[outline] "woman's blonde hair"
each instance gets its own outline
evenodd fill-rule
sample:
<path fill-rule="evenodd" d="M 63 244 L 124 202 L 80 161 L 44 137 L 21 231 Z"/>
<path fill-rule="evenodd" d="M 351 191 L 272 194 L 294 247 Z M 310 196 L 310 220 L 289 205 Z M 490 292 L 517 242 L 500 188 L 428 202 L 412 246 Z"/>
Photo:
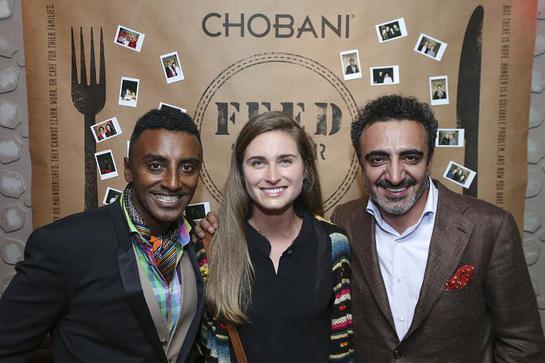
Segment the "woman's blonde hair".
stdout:
<path fill-rule="evenodd" d="M 287 114 L 282 112 L 267 112 L 254 117 L 243 127 L 238 136 L 232 153 L 230 169 L 224 190 L 222 203 L 219 213 L 220 222 L 219 227 L 212 241 L 208 257 L 209 267 L 209 277 L 207 285 L 206 298 L 209 310 L 215 317 L 227 322 L 238 324 L 247 322 L 246 310 L 251 301 L 251 295 L 254 273 L 248 249 L 244 223 L 251 217 L 253 203 L 246 190 L 242 168 L 244 153 L 249 144 L 259 135 L 267 132 L 279 130 L 288 133 L 296 142 L 305 167 L 305 177 L 301 194 L 294 200 L 294 205 L 312 214 L 323 214 L 321 190 L 315 159 L 316 155 L 315 144 L 300 125 Z"/>

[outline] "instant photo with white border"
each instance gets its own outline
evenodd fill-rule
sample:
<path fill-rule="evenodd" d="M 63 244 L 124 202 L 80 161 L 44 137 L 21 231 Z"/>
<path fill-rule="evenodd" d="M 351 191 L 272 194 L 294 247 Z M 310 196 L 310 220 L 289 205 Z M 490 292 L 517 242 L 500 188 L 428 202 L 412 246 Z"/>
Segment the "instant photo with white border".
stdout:
<path fill-rule="evenodd" d="M 160 56 L 161 63 L 163 71 L 166 81 L 168 84 L 179 81 L 183 80 L 184 76 L 179 56 L 177 51 L 169 53 Z"/>
<path fill-rule="evenodd" d="M 414 50 L 418 53 L 437 61 L 441 60 L 446 49 L 448 44 L 435 38 L 423 33 L 421 33 L 415 45 Z M 433 49 L 425 46 L 428 41 L 433 42 L 438 45 L 438 49 Z"/>
<path fill-rule="evenodd" d="M 120 85 L 120 89 L 118 97 L 118 104 L 122 106 L 137 107 L 140 80 L 135 78 L 125 77 L 121 77 Z M 134 82 L 136 84 L 136 90 L 134 90 L 129 86 L 128 81 L 132 87 Z M 124 82 L 128 82 L 125 84 L 124 88 Z"/>
<path fill-rule="evenodd" d="M 94 155 L 101 180 L 104 180 L 119 176 L 118 175 L 117 168 L 115 164 L 115 162 L 112 151 L 110 150 L 106 150 L 104 151 L 95 153 Z M 111 161 L 111 165 L 114 169 L 110 171 L 103 171 L 101 167 L 101 163 L 99 161 L 99 157 L 103 156 L 104 155 L 109 155 L 109 158 L 107 158 Z"/>
<path fill-rule="evenodd" d="M 435 146 L 438 147 L 464 147 L 465 129 L 447 128 L 441 128 L 437 130 Z"/>
<path fill-rule="evenodd" d="M 103 201 L 103 205 L 107 205 L 117 201 L 121 196 L 123 192 L 123 191 L 118 190 L 110 187 L 107 187 L 107 188 L 104 195 Z M 112 199 L 115 195 L 116 197 L 113 201 Z"/>
<path fill-rule="evenodd" d="M 205 217 L 210 210 L 210 206 L 209 202 L 201 202 L 203 203 L 198 203 L 188 204 L 185 209 L 184 213 L 187 219 L 190 219 L 195 222 L 198 222 Z"/>
<path fill-rule="evenodd" d="M 97 124 L 90 126 L 91 130 L 96 142 L 99 143 L 117 136 L 122 134 L 122 130 L 120 126 L 116 117 L 111 118 Z M 110 125 L 115 133 L 109 136 L 106 125 Z M 102 137 L 100 137 L 99 132 L 100 127 L 104 128 L 106 134 Z"/>
<path fill-rule="evenodd" d="M 375 27 L 379 43 L 383 43 L 395 40 L 404 37 L 408 36 L 405 23 L 404 18 L 395 19 L 376 25 Z M 387 33 L 390 26 L 394 29 L 394 36 L 387 36 L 385 40 L 382 31 L 384 29 Z M 397 25 L 397 29 L 396 31 L 394 25 Z M 388 33 L 385 34 L 388 35 Z"/>
<path fill-rule="evenodd" d="M 445 105 L 449 104 L 448 76 L 435 76 L 429 77 L 430 101 L 431 105 L 435 106 L 436 105 Z M 442 85 L 444 95 L 439 95 L 437 88 L 438 85 Z"/>
<path fill-rule="evenodd" d="M 114 36 L 114 44 L 124 47 L 137 52 L 140 52 L 144 41 L 145 34 L 127 27 L 123 25 L 118 25 L 117 30 Z M 120 43 L 119 39 L 121 35 L 121 32 L 128 32 L 132 33 L 137 34 L 137 38 L 136 43 L 134 47 L 130 46 L 130 42 L 122 41 Z M 125 34 L 128 35 L 133 35 L 131 34 Z"/>
<path fill-rule="evenodd" d="M 183 108 L 169 104 L 162 102 L 161 101 L 157 109 L 161 110 L 164 106 L 166 108 L 170 108 L 174 109 L 179 110 L 184 113 L 187 113 L 187 110 Z"/>
<path fill-rule="evenodd" d="M 375 86 L 381 86 L 386 85 L 399 84 L 399 65 L 389 65 L 387 66 L 383 66 L 371 67 L 369 68 L 370 80 L 370 85 Z"/>
<path fill-rule="evenodd" d="M 476 175 L 476 172 L 452 161 L 450 161 L 445 170 L 443 177 L 456 184 L 465 188 L 469 188 L 473 180 Z M 460 171 L 460 173 L 457 172 Z"/>
<path fill-rule="evenodd" d="M 359 53 L 358 49 L 351 49 L 353 50 L 341 51 L 340 54 L 340 62 L 343 76 L 344 80 L 349 80 L 362 78 L 361 66 L 360 61 Z M 348 74 L 350 65 L 350 59 L 354 59 L 355 65 L 357 68 L 357 72 L 349 73 Z"/>

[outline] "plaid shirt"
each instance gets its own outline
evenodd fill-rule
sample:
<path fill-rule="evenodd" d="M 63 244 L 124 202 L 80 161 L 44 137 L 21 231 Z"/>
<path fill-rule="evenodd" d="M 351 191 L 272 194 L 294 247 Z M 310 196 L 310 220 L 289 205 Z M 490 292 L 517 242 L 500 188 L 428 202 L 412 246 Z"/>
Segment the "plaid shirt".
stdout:
<path fill-rule="evenodd" d="M 191 229 L 189 222 L 184 218 L 181 224 L 176 246 L 176 266 L 174 276 L 168 285 L 164 280 L 156 265 L 149 243 L 140 235 L 136 227 L 132 221 L 126 208 L 123 196 L 119 199 L 127 221 L 138 265 L 142 269 L 150 284 L 164 320 L 168 327 L 171 334 L 180 316 L 182 308 L 182 299 L 181 276 L 177 266 L 183 255 L 183 249 L 190 241 L 190 237 L 189 232 Z"/>

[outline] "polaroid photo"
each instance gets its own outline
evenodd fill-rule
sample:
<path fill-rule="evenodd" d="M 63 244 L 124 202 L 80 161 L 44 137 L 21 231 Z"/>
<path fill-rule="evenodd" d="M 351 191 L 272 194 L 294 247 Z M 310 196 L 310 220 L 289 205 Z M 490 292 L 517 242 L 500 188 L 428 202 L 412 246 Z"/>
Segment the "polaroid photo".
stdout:
<path fill-rule="evenodd" d="M 474 179 L 476 175 L 476 172 L 469 169 L 452 161 L 450 161 L 443 175 L 443 177 L 455 183 L 456 184 L 465 188 L 469 188 Z"/>
<path fill-rule="evenodd" d="M 463 147 L 464 145 L 465 129 L 449 129 L 445 128 L 445 129 L 440 128 L 437 131 L 435 146 L 438 147 Z"/>
<path fill-rule="evenodd" d="M 204 203 L 200 203 L 188 204 L 185 210 L 185 214 L 186 218 L 193 221 L 193 222 L 197 222 L 204 218 L 205 218 L 206 214 L 210 211 L 210 206 L 209 202 L 202 202 Z"/>
<path fill-rule="evenodd" d="M 94 153 L 101 180 L 105 180 L 118 176 L 114 158 L 111 150 L 107 150 L 105 151 Z"/>
<path fill-rule="evenodd" d="M 391 66 L 369 67 L 370 79 L 370 84 L 374 86 L 379 85 L 384 85 L 399 84 L 399 65 L 392 65 Z"/>
<path fill-rule="evenodd" d="M 440 62 L 448 44 L 432 37 L 423 33 L 421 33 L 416 43 L 414 50 L 419 53 Z"/>
<path fill-rule="evenodd" d="M 404 18 L 398 18 L 400 19 L 391 20 L 381 24 L 375 25 L 377 36 L 379 43 L 382 43 L 405 37 L 408 35 L 405 24 Z"/>
<path fill-rule="evenodd" d="M 340 52 L 340 61 L 344 80 L 350 80 L 355 79 L 362 78 L 361 66 L 360 63 L 359 52 L 356 48 L 352 50 L 344 51 Z"/>
<path fill-rule="evenodd" d="M 170 52 L 172 53 L 165 54 L 160 56 L 162 66 L 163 70 L 167 83 L 171 83 L 183 80 L 184 76 L 178 54 L 177 52 Z"/>
<path fill-rule="evenodd" d="M 118 104 L 122 106 L 136 107 L 137 105 L 138 94 L 139 88 L 139 81 L 141 80 L 127 77 L 122 77 L 120 84 L 120 90 L 119 95 Z"/>
<path fill-rule="evenodd" d="M 140 52 L 144 40 L 145 34 L 129 28 L 122 25 L 118 25 L 117 30 L 115 34 L 114 41 L 115 44 L 132 50 L 138 52 Z"/>
<path fill-rule="evenodd" d="M 430 97 L 431 105 L 435 106 L 436 105 L 445 105 L 449 104 L 448 78 L 448 76 L 437 76 L 429 77 L 429 81 Z"/>
<path fill-rule="evenodd" d="M 123 192 L 119 190 L 109 187 L 108 186 L 103 199 L 103 205 L 107 205 L 113 203 L 118 200 L 119 196 L 120 198 Z"/>
<path fill-rule="evenodd" d="M 178 110 L 184 113 L 187 113 L 187 110 L 183 108 L 176 106 L 161 102 L 160 103 L 158 109 L 166 108 L 167 109 Z"/>
<path fill-rule="evenodd" d="M 90 126 L 93 135 L 97 143 L 99 143 L 119 135 L 123 133 L 119 125 L 118 121 L 116 117 L 112 117 L 112 118 L 94 125 Z"/>

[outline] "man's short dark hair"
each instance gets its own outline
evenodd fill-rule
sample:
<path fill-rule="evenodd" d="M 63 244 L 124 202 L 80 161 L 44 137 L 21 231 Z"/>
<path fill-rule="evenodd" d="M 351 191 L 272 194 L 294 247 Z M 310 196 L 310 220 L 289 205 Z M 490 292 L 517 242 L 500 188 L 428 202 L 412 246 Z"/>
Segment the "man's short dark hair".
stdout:
<path fill-rule="evenodd" d="M 361 163 L 360 142 L 361 136 L 365 128 L 377 122 L 384 122 L 392 120 L 408 120 L 415 121 L 423 125 L 427 133 L 428 145 L 428 161 L 431 160 L 434 148 L 438 123 L 430 107 L 427 103 L 419 102 L 417 98 L 413 97 L 406 97 L 399 95 L 386 95 L 370 101 L 360 110 L 351 127 L 351 138 L 353 146 Z"/>
<path fill-rule="evenodd" d="M 189 115 L 179 110 L 164 108 L 160 109 L 152 109 L 142 116 L 137 121 L 130 139 L 129 148 L 129 159 L 132 154 L 133 146 L 145 130 L 152 130 L 163 129 L 171 131 L 175 131 L 186 132 L 195 136 L 202 145 L 199 131 Z"/>

